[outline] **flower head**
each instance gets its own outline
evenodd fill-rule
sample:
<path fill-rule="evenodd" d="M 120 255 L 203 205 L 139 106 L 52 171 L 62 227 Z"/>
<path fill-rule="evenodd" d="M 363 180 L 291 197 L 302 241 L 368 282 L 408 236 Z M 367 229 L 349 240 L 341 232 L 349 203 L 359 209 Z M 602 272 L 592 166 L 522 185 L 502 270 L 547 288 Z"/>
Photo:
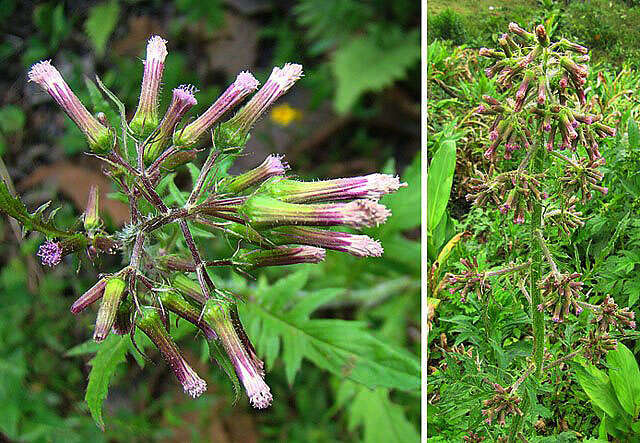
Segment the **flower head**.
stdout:
<path fill-rule="evenodd" d="M 233 306 L 228 303 L 212 298 L 206 303 L 203 314 L 205 319 L 215 330 L 221 343 L 232 363 L 236 373 L 246 392 L 252 406 L 259 409 L 263 409 L 271 405 L 273 398 L 269 387 L 264 380 L 264 365 L 257 357 L 246 335 Z"/>
<path fill-rule="evenodd" d="M 304 182 L 288 179 L 274 179 L 269 181 L 262 186 L 260 191 L 284 201 L 293 203 L 314 202 L 337 200 L 367 199 L 376 201 L 382 196 L 396 191 L 402 187 L 406 187 L 407 183 L 402 183 L 397 176 L 375 173 L 366 176 L 309 182 Z"/>
<path fill-rule="evenodd" d="M 173 90 L 172 100 L 162 120 L 156 130 L 151 135 L 149 143 L 145 148 L 144 155 L 145 162 L 148 164 L 155 160 L 166 147 L 170 144 L 176 125 L 180 122 L 183 117 L 197 102 L 195 95 L 197 91 L 195 87 L 191 85 L 181 85 Z"/>
<path fill-rule="evenodd" d="M 259 83 L 250 72 L 244 71 L 239 74 L 236 79 L 214 103 L 200 116 L 197 119 L 174 134 L 174 145 L 179 146 L 187 147 L 196 143 L 203 134 L 210 128 L 227 112 L 232 109 L 246 96 L 257 89 Z"/>
<path fill-rule="evenodd" d="M 58 265 L 61 261 L 62 257 L 62 248 L 59 242 L 48 241 L 41 245 L 38 251 L 37 256 L 41 258 L 42 264 L 51 267 Z"/>
<path fill-rule="evenodd" d="M 261 89 L 253 96 L 249 102 L 234 115 L 234 117 L 219 126 L 215 134 L 215 142 L 218 147 L 222 149 L 230 147 L 243 147 L 247 140 L 249 132 L 253 126 L 267 108 L 292 87 L 295 82 L 302 77 L 302 66 L 298 64 L 287 63 L 281 68 L 275 67 L 270 76 Z"/>
<path fill-rule="evenodd" d="M 284 175 L 289 168 L 289 164 L 283 161 L 284 156 L 277 154 L 270 154 L 261 165 L 238 176 L 229 178 L 227 182 L 222 184 L 224 191 L 235 193 L 240 192 L 254 185 L 259 184 L 272 177 Z"/>
<path fill-rule="evenodd" d="M 238 212 L 246 217 L 251 225 L 255 227 L 271 227 L 288 225 L 331 226 L 344 225 L 359 228 L 376 226 L 385 222 L 391 213 L 386 207 L 370 200 L 355 200 L 348 203 L 300 204 L 283 202 L 274 198 L 261 195 L 255 195 L 247 200 L 243 205 L 238 208 Z"/>
<path fill-rule="evenodd" d="M 85 135 L 87 137 L 91 150 L 96 152 L 103 153 L 108 152 L 112 147 L 113 138 L 108 128 L 102 124 L 90 113 L 73 92 L 64 80 L 58 70 L 51 64 L 49 60 L 45 60 L 34 64 L 28 74 L 29 80 L 37 83 L 50 94 L 53 99 L 57 102 Z"/>
<path fill-rule="evenodd" d="M 158 124 L 158 116 L 157 109 L 158 95 L 163 73 L 165 59 L 168 53 L 166 46 L 167 41 L 158 36 L 154 36 L 149 39 L 146 50 L 146 59 L 144 62 L 144 70 L 138 107 L 130 123 L 131 129 L 140 135 L 148 135 Z"/>
<path fill-rule="evenodd" d="M 181 354 L 177 346 L 166 329 L 158 313 L 154 308 L 145 306 L 141 308 L 142 314 L 137 317 L 136 322 L 136 326 L 144 332 L 159 350 L 163 358 L 173 371 L 176 377 L 183 387 L 184 392 L 195 398 L 199 396 L 206 391 L 207 385 L 205 381 L 198 376 Z"/>
<path fill-rule="evenodd" d="M 288 226 L 276 228 L 268 233 L 268 238 L 278 244 L 304 244 L 339 251 L 346 252 L 358 257 L 368 257 L 366 256 L 380 257 L 383 252 L 383 248 L 379 242 L 365 235 L 356 235 L 343 232 L 296 226 Z"/>

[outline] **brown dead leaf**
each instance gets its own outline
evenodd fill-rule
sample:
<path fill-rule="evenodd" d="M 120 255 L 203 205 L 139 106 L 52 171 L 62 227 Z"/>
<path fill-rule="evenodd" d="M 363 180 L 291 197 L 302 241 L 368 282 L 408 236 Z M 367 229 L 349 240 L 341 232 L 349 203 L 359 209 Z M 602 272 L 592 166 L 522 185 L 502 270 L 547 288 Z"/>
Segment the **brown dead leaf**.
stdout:
<path fill-rule="evenodd" d="M 98 172 L 85 166 L 79 166 L 64 161 L 37 168 L 17 186 L 21 192 L 44 182 L 50 183 L 57 187 L 67 198 L 71 199 L 76 207 L 80 212 L 84 211 L 91 185 L 97 185 L 100 190 L 100 197 L 101 211 L 108 214 L 117 226 L 121 226 L 129 220 L 129 211 L 127 206 L 121 202 L 113 200 L 107 198 L 106 194 L 111 191 L 111 183 L 105 176 Z"/>
<path fill-rule="evenodd" d="M 249 69 L 253 66 L 256 56 L 258 40 L 258 28 L 254 21 L 237 14 L 231 13 L 226 13 L 223 27 L 215 32 L 213 39 L 207 46 L 205 50 L 209 60 L 209 66 L 214 70 L 220 70 L 231 76 L 235 76 L 238 72 Z"/>
<path fill-rule="evenodd" d="M 113 51 L 117 54 L 123 56 L 136 56 L 140 54 L 145 46 L 150 36 L 155 35 L 166 35 L 165 31 L 161 23 L 147 16 L 135 16 L 128 19 L 128 32 L 125 37 L 116 41 L 113 45 Z"/>

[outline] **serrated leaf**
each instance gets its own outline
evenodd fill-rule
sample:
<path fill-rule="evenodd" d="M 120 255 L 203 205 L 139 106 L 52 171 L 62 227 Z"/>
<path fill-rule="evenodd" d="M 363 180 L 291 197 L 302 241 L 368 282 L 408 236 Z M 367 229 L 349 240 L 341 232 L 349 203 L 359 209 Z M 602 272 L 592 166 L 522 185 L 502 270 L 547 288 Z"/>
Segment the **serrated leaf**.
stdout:
<path fill-rule="evenodd" d="M 389 390 L 381 388 L 370 390 L 360 385 L 354 385 L 350 390 L 353 396 L 348 409 L 349 416 L 348 427 L 351 432 L 360 426 L 364 427 L 364 443 L 375 443 L 379 442 L 392 443 L 418 442 L 420 438 L 419 434 L 414 425 L 407 418 L 402 407 L 389 399 Z M 345 405 L 345 395 L 341 399 Z"/>
<path fill-rule="evenodd" d="M 130 336 L 120 336 L 112 334 L 105 341 L 101 343 L 97 353 L 89 363 L 92 367 L 89 376 L 89 380 L 85 397 L 89 409 L 94 420 L 99 427 L 104 431 L 104 421 L 102 415 L 102 405 L 107 396 L 109 383 L 111 378 L 119 364 L 125 361 L 125 357 L 129 344 Z"/>
<path fill-rule="evenodd" d="M 102 57 L 105 52 L 107 41 L 114 30 L 117 23 L 120 10 L 120 7 L 117 0 L 112 1 L 93 6 L 89 11 L 88 17 L 85 23 L 85 30 L 98 56 Z"/>
<path fill-rule="evenodd" d="M 337 82 L 334 106 L 338 113 L 346 113 L 363 93 L 371 91 L 377 91 L 404 77 L 407 70 L 419 59 L 420 51 L 418 32 L 414 31 L 394 39 L 393 44 L 383 47 L 377 43 L 376 36 L 369 34 L 355 37 L 350 41 L 336 50 L 331 65 Z"/>
<path fill-rule="evenodd" d="M 260 353 L 264 355 L 268 366 L 280 355 L 283 359 L 288 380 L 292 384 L 303 358 L 308 359 L 317 366 L 339 376 L 364 385 L 370 388 L 380 387 L 414 390 L 420 387 L 420 366 L 416 357 L 402 349 L 390 345 L 380 340 L 367 331 L 366 324 L 362 322 L 331 319 L 308 318 L 313 310 L 338 295 L 338 290 L 315 294 L 312 300 L 307 300 L 304 307 L 297 306 L 306 302 L 293 296 L 306 284 L 306 271 L 299 271 L 269 287 L 260 281 L 255 303 L 240 305 L 239 311 L 249 335 Z"/>
<path fill-rule="evenodd" d="M 51 216 L 45 216 L 42 212 L 47 206 L 42 206 L 32 214 L 28 212 L 24 204 L 17 198 L 12 195 L 6 183 L 3 181 L 0 182 L 0 211 L 14 218 L 20 222 L 26 230 L 31 230 L 40 232 L 51 238 L 55 237 L 62 238 L 68 238 L 77 234 L 67 231 L 63 231 L 55 227 Z"/>

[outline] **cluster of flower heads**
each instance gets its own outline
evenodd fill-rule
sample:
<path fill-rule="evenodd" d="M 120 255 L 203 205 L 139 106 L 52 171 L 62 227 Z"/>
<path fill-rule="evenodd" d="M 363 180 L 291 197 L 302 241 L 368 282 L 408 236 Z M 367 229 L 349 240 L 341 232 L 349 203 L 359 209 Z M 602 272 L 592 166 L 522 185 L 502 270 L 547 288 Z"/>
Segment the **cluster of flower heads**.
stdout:
<path fill-rule="evenodd" d="M 579 315 L 584 309 L 577 303 L 584 283 L 578 280 L 581 276 L 581 273 L 561 274 L 552 271 L 538 284 L 542 291 L 544 302 L 536 307 L 540 312 L 551 308 L 553 313 L 552 317 L 552 321 L 556 323 L 562 322 L 568 315 L 571 309 L 574 309 L 575 315 Z"/>
<path fill-rule="evenodd" d="M 472 261 L 465 258 L 461 258 L 460 261 L 466 268 L 461 274 L 453 274 L 449 273 L 445 276 L 446 282 L 450 285 L 449 289 L 450 295 L 459 292 L 461 302 L 466 303 L 468 294 L 476 292 L 481 295 L 491 288 L 491 286 L 485 272 L 480 272 L 478 269 L 478 264 L 477 257 L 473 257 Z"/>
<path fill-rule="evenodd" d="M 504 426 L 506 423 L 505 419 L 507 415 L 518 415 L 522 417 L 523 413 L 519 406 L 521 398 L 514 393 L 497 383 L 491 383 L 494 389 L 495 394 L 489 399 L 484 400 L 483 403 L 485 409 L 482 410 L 482 415 L 486 417 L 484 421 L 488 424 L 492 424 L 493 419 L 497 417 L 497 421 L 499 425 Z"/>
<path fill-rule="evenodd" d="M 240 322 L 233 294 L 216 287 L 205 269 L 211 266 L 232 266 L 236 271 L 246 272 L 260 267 L 319 262 L 324 259 L 326 249 L 346 252 L 358 257 L 379 256 L 384 252 L 379 242 L 367 236 L 323 229 L 330 226 L 369 227 L 384 223 L 391 212 L 378 202 L 379 198 L 406 185 L 396 177 L 384 174 L 310 182 L 304 182 L 287 175 L 289 166 L 280 155 L 270 155 L 258 167 L 237 176 L 228 176 L 212 183 L 209 175 L 219 157 L 238 155 L 248 139 L 250 131 L 262 114 L 302 76 L 302 66 L 289 63 L 273 69 L 267 81 L 231 119 L 220 123 L 222 117 L 258 89 L 259 83 L 249 72 L 242 72 L 204 113 L 191 122 L 181 125 L 182 119 L 197 102 L 195 86 L 183 85 L 173 89 L 171 102 L 162 118 L 158 115 L 158 99 L 167 50 L 165 40 L 155 35 L 148 41 L 139 105 L 120 136 L 103 115 L 94 116 L 85 108 L 50 61 L 42 61 L 31 67 L 28 77 L 45 89 L 85 134 L 91 151 L 109 165 L 106 172 L 129 198 L 131 223 L 113 236 L 104 231 L 99 215 L 98 188 L 92 188 L 84 216 L 84 229 L 43 244 L 37 254 L 48 267 L 59 264 L 65 255 L 85 249 L 91 259 L 99 253 L 114 253 L 118 250 L 131 254 L 130 264 L 114 274 L 104 276 L 71 306 L 71 313 L 78 314 L 95 302 L 100 301 L 93 338 L 100 343 L 111 333 L 132 335 L 137 327 L 153 342 L 188 394 L 196 398 L 206 390 L 206 384 L 184 358 L 169 332 L 169 312 L 195 325 L 212 346 L 223 349 L 255 408 L 265 408 L 271 404 L 272 396 L 265 379 L 265 369 Z M 209 132 L 213 146 L 189 197 L 183 208 L 167 207 L 155 189 L 161 178 L 176 167 L 196 158 L 200 142 Z M 232 237 L 250 246 L 223 260 L 204 260 L 193 238 L 187 220 L 213 232 Z M 153 244 L 153 231 L 170 223 L 178 223 L 191 257 L 169 254 Z M 143 210 L 138 204 L 139 199 L 146 199 L 155 209 Z M 134 140 L 135 154 L 127 150 L 127 140 Z"/>
<path fill-rule="evenodd" d="M 593 161 L 601 159 L 597 138 L 615 135 L 616 130 L 602 123 L 602 115 L 596 114 L 586 99 L 585 88 L 587 82 L 589 57 L 587 48 L 564 39 L 552 43 L 543 25 L 538 25 L 533 32 L 528 32 L 515 23 L 510 23 L 508 32 L 499 37 L 500 50 L 480 49 L 480 55 L 496 59 L 495 63 L 485 71 L 489 79 L 497 75 L 497 83 L 507 91 L 518 85 L 514 95 L 501 101 L 489 96 L 484 96 L 485 103 L 476 108 L 477 113 L 496 116 L 489 133 L 491 143 L 484 153 L 487 158 L 494 161 L 498 146 L 505 144 L 505 158 L 510 159 L 513 152 L 522 148 L 528 151 L 532 144 L 531 117 L 538 122 L 536 129 L 548 134 L 546 147 L 551 152 L 556 146 L 556 137 L 561 140 L 560 149 L 569 149 L 575 151 L 579 143 L 584 146 Z"/>
<path fill-rule="evenodd" d="M 608 332 L 603 333 L 596 330 L 590 330 L 587 336 L 580 339 L 580 343 L 582 344 L 583 354 L 585 358 L 594 364 L 601 360 L 601 358 L 611 350 L 617 350 L 617 340 L 611 336 Z"/>
<path fill-rule="evenodd" d="M 483 207 L 489 202 L 495 203 L 501 214 L 506 215 L 513 209 L 513 223 L 518 224 L 524 223 L 526 211 L 531 212 L 534 203 L 548 198 L 548 194 L 540 189 L 541 185 L 540 180 L 542 174 L 531 174 L 523 170 L 517 169 L 490 177 L 491 171 L 487 174 L 477 171 L 477 176 L 469 179 L 469 192 L 466 197 L 468 201 L 472 201 L 476 206 Z"/>
<path fill-rule="evenodd" d="M 621 332 L 626 328 L 635 329 L 636 325 L 635 318 L 635 313 L 627 308 L 620 309 L 613 299 L 610 295 L 606 295 L 604 300 L 597 308 L 595 318 L 591 321 L 596 324 L 600 332 L 608 332 L 611 327 L 617 329 Z"/>

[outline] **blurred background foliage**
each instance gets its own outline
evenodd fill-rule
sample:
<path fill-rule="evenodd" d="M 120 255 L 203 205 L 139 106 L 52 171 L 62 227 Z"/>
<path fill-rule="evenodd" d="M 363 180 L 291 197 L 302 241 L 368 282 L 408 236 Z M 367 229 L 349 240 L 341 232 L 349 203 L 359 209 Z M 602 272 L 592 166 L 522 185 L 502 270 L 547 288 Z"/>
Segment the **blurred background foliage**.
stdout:
<path fill-rule="evenodd" d="M 432 160 L 446 143 L 456 142 L 451 193 L 446 198 L 446 212 L 428 239 L 428 307 L 431 329 L 428 336 L 428 435 L 435 441 L 459 441 L 471 431 L 497 438 L 501 429 L 485 425 L 481 414 L 482 400 L 487 394 L 486 379 L 498 377 L 505 371 L 526 367 L 525 357 L 530 351 L 526 344 L 531 334 L 529 315 L 522 310 L 518 287 L 507 279 L 495 282 L 490 309 L 492 321 L 487 331 L 481 325 L 478 302 L 463 304 L 440 286 L 445 273 L 460 270 L 459 259 L 475 255 L 484 270 L 528 254 L 528 247 L 522 229 L 501 217 L 495 209 L 473 208 L 465 198 L 474 169 L 488 170 L 483 154 L 491 122 L 473 113 L 484 93 L 501 98 L 495 79 L 488 79 L 483 71 L 491 62 L 477 55 L 481 46 L 493 48 L 511 21 L 528 29 L 543 22 L 554 40 L 566 37 L 590 48 L 591 61 L 590 80 L 594 86 L 587 93 L 588 100 L 594 100 L 597 111 L 613 116 L 617 124 L 617 135 L 604 141 L 600 148 L 606 162 L 604 184 L 609 190 L 607 196 L 595 198 L 578 207 L 586 215 L 585 226 L 568 236 L 558 232 L 560 243 L 552 252 L 561 265 L 581 273 L 586 286 L 593 288 L 587 301 L 600 302 L 609 293 L 620 307 L 628 307 L 640 316 L 640 254 L 640 223 L 637 216 L 640 206 L 640 106 L 637 92 L 640 88 L 640 3 L 632 0 L 562 0 L 466 1 L 452 2 L 432 0 L 428 2 L 427 69 L 428 155 Z M 533 442 L 605 441 L 598 432 L 601 422 L 569 366 L 555 371 L 542 388 L 547 391 L 536 399 L 525 424 L 525 436 Z M 570 328 L 548 330 L 555 343 L 549 351 L 556 358 L 564 347 L 572 350 L 584 333 L 589 316 L 584 312 Z M 624 342 L 639 360 L 640 346 L 636 335 L 624 337 Z M 493 344 L 487 342 L 487 333 L 492 334 Z"/>
<path fill-rule="evenodd" d="M 271 152 L 284 153 L 294 172 L 305 178 L 349 176 L 379 171 L 399 173 L 410 186 L 383 201 L 395 214 L 386 225 L 371 230 L 385 248 L 384 258 L 357 259 L 330 251 L 323 265 L 269 270 L 248 283 L 234 275 L 218 275 L 221 282 L 254 299 L 258 309 L 280 308 L 283 316 L 307 296 L 321 293 L 323 302 L 299 322 L 320 318 L 343 319 L 350 333 L 360 333 L 409 353 L 417 369 L 420 338 L 420 267 L 419 58 L 420 3 L 409 0 L 320 0 L 280 1 L 259 0 L 49 1 L 0 0 L 0 153 L 8 174 L 30 209 L 50 200 L 62 207 L 56 218 L 63 224 L 72 225 L 83 208 L 90 183 L 111 190 L 95 160 L 83 154 L 84 140 L 76 128 L 48 96 L 26 81 L 26 71 L 35 61 L 51 58 L 79 97 L 94 112 L 114 113 L 105 99 L 85 79 L 98 74 L 132 111 L 137 103 L 146 39 L 156 33 L 170 41 L 164 76 L 164 108 L 172 88 L 190 82 L 200 89 L 195 115 L 207 107 L 240 70 L 249 69 L 263 82 L 273 66 L 290 61 L 304 64 L 305 76 L 256 127 L 245 155 L 231 171 L 256 166 Z M 156 354 L 151 354 L 153 365 L 129 354 L 116 369 L 105 406 L 106 433 L 97 429 L 83 402 L 90 360 L 97 347 L 90 342 L 92 315 L 71 316 L 70 303 L 95 281 L 97 272 L 114 270 L 119 257 L 107 257 L 95 268 L 82 257 L 71 257 L 54 269 L 43 269 L 33 256 L 43 238 L 35 234 L 22 241 L 15 225 L 2 217 L 0 233 L 0 438 L 7 441 L 50 442 L 153 441 L 251 442 L 256 441 L 366 441 L 405 442 L 418 440 L 420 401 L 417 377 L 413 389 L 367 389 L 340 376 L 342 370 L 308 351 L 301 364 L 283 357 L 277 328 L 265 324 L 248 326 L 259 353 L 270 363 L 267 378 L 275 397 L 274 406 L 263 413 L 252 410 L 243 397 L 233 405 L 234 391 L 221 370 L 209 361 L 205 342 L 187 333 L 179 344 L 209 384 L 209 392 L 194 401 L 184 395 Z M 104 200 L 103 215 L 115 230 L 128 218 L 126 207 L 114 200 Z M 190 183 L 187 169 L 179 173 L 175 183 Z M 325 332 L 338 335 L 348 330 L 334 326 Z M 228 246 L 211 243 L 209 253 Z"/>

